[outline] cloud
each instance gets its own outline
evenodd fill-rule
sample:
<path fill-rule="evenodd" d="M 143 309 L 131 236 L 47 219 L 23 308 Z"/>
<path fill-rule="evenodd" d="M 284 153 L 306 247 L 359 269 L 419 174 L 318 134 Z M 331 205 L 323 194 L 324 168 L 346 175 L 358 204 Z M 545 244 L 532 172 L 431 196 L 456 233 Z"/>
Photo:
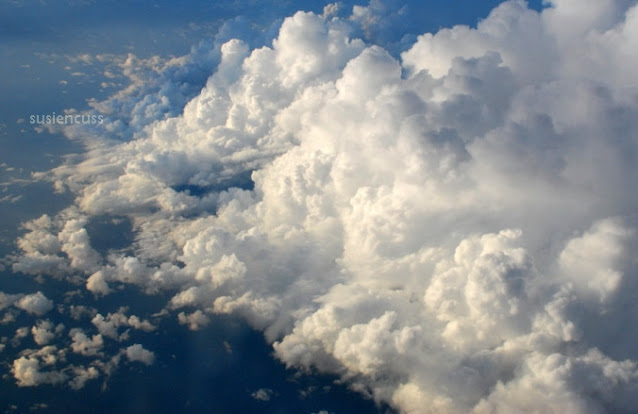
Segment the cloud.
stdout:
<path fill-rule="evenodd" d="M 16 312 L 9 311 L 9 312 L 4 313 L 4 314 L 0 320 L 0 324 L 4 325 L 7 324 L 14 322 L 16 318 Z"/>
<path fill-rule="evenodd" d="M 95 367 L 92 366 L 88 367 L 74 367 L 73 372 L 74 376 L 69 382 L 70 387 L 74 390 L 78 390 L 83 388 L 88 381 L 95 379 L 99 377 L 99 371 Z"/>
<path fill-rule="evenodd" d="M 20 357 L 13 361 L 11 372 L 16 380 L 18 386 L 23 387 L 30 387 L 45 384 L 57 385 L 66 384 L 73 390 L 78 390 L 84 387 L 87 382 L 91 380 L 99 377 L 99 370 L 93 366 L 84 366 L 72 365 L 60 366 L 67 363 L 66 354 L 66 350 L 57 348 L 56 346 L 49 345 L 36 350 L 26 350 L 22 352 Z M 100 365 L 98 360 L 95 364 Z"/>
<path fill-rule="evenodd" d="M 56 326 L 49 320 L 42 320 L 37 325 L 32 327 L 31 330 L 35 343 L 39 345 L 46 345 L 51 342 L 54 338 L 64 330 L 64 325 L 60 324 Z"/>
<path fill-rule="evenodd" d="M 151 365 L 154 363 L 155 357 L 154 353 L 144 348 L 139 344 L 135 344 L 126 348 L 125 354 L 130 361 L 135 362 L 141 362 L 147 365 Z"/>
<path fill-rule="evenodd" d="M 196 331 L 204 327 L 210 323 L 210 318 L 200 310 L 197 310 L 189 315 L 184 312 L 180 312 L 178 315 L 178 319 L 179 323 L 183 325 L 187 325 L 190 330 Z"/>
<path fill-rule="evenodd" d="M 12 371 L 15 378 L 19 386 L 35 386 L 43 384 L 56 384 L 66 380 L 66 375 L 56 371 L 42 372 L 40 369 L 40 363 L 37 359 L 25 357 L 21 357 L 14 361 Z"/>
<path fill-rule="evenodd" d="M 274 394 L 272 389 L 266 388 L 261 388 L 251 394 L 251 397 L 259 401 L 270 401 L 270 400 Z"/>
<path fill-rule="evenodd" d="M 91 321 L 98 330 L 100 334 L 115 340 L 121 341 L 128 338 L 128 330 L 121 334 L 117 330 L 121 327 L 129 327 L 137 330 L 141 330 L 149 333 L 157 328 L 147 320 L 142 320 L 138 317 L 134 315 L 126 316 L 126 308 L 120 308 L 116 313 L 108 313 L 106 317 L 99 313 L 95 315 Z"/>
<path fill-rule="evenodd" d="M 17 382 L 18 386 L 37 386 L 43 384 L 57 384 L 62 383 L 67 380 L 67 376 L 64 372 L 53 369 L 46 370 L 42 370 L 43 367 L 55 365 L 57 361 L 64 358 L 64 352 L 59 350 L 54 346 L 47 346 L 39 350 L 26 352 L 26 354 L 13 361 L 12 372 Z"/>
<path fill-rule="evenodd" d="M 68 312 L 72 319 L 78 321 L 86 317 L 91 319 L 97 314 L 97 310 L 93 308 L 82 305 L 70 305 L 68 308 Z"/>
<path fill-rule="evenodd" d="M 14 336 L 15 339 L 19 339 L 27 337 L 29 333 L 29 328 L 27 327 L 23 327 L 16 329 L 16 332 Z"/>
<path fill-rule="evenodd" d="M 170 293 L 162 316 L 179 310 L 178 321 L 192 329 L 205 325 L 209 314 L 229 313 L 243 317 L 272 343 L 276 356 L 289 366 L 330 372 L 402 412 L 470 412 L 561 411 L 591 413 L 628 410 L 637 405 L 638 367 L 635 294 L 637 265 L 631 254 L 638 246 L 635 189 L 638 119 L 634 45 L 638 6 L 622 1 L 576 3 L 556 0 L 540 13 L 527 8 L 525 1 L 503 2 L 475 28 L 457 26 L 421 36 L 398 57 L 380 47 L 352 37 L 363 20 L 373 34 L 382 3 L 356 10 L 351 20 L 300 12 L 284 20 L 272 45 L 251 50 L 242 40 L 230 40 L 220 47 L 221 61 L 198 95 L 172 101 L 161 87 L 171 88 L 202 59 L 202 67 L 212 68 L 205 45 L 181 60 L 157 64 L 160 69 L 135 71 L 136 57 L 124 64 L 136 77 L 136 86 L 94 107 L 113 114 L 99 132 L 79 126 L 65 132 L 72 138 L 89 137 L 85 159 L 54 169 L 50 176 L 76 194 L 75 204 L 52 218 L 44 216 L 27 224 L 13 269 L 27 273 L 85 277 L 87 291 L 106 295 L 125 285 L 136 285 L 146 293 Z M 86 229 L 89 218 L 104 214 L 129 217 L 136 237 L 131 249 L 102 256 L 92 248 Z M 121 311 L 92 319 L 101 336 L 123 341 L 119 327 L 152 331 L 155 325 Z M 123 351 L 129 360 L 152 364 L 155 355 L 136 343 Z M 21 364 L 38 374 L 40 360 L 24 356 Z M 20 304 L 28 297 L 2 300 Z"/>
<path fill-rule="evenodd" d="M 75 328 L 68 333 L 72 340 L 71 347 L 72 351 L 81 355 L 88 356 L 101 356 L 102 354 L 100 351 L 104 344 L 102 335 L 100 334 L 94 335 L 90 338 L 80 329 Z"/>
<path fill-rule="evenodd" d="M 53 301 L 49 300 L 42 292 L 39 291 L 33 294 L 26 295 L 16 302 L 15 306 L 29 313 L 39 316 L 41 316 L 47 313 L 53 309 Z"/>
<path fill-rule="evenodd" d="M 16 302 L 24 296 L 20 294 L 7 294 L 3 292 L 0 292 L 0 310 L 4 309 L 12 305 Z"/>

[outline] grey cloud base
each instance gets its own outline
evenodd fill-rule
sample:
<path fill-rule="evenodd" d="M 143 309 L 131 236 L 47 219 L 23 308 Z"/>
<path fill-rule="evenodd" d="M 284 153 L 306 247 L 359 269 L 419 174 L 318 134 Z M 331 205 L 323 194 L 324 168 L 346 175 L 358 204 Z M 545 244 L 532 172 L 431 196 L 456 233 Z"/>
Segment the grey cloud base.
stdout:
<path fill-rule="evenodd" d="M 350 37 L 352 21 L 300 12 L 285 20 L 272 47 L 251 50 L 239 39 L 221 46 L 221 63 L 200 94 L 185 105 L 182 115 L 169 117 L 153 109 L 171 102 L 158 95 L 128 98 L 138 117 L 127 142 L 108 140 L 123 126 L 114 117 L 102 126 L 69 126 L 66 134 L 85 139 L 89 148 L 83 161 L 54 169 L 52 181 L 77 195 L 75 204 L 52 218 L 45 216 L 28 224 L 13 269 L 28 274 L 86 278 L 86 290 L 106 296 L 119 284 L 137 285 L 147 293 L 175 292 L 165 311 L 193 330 L 208 324 L 210 314 L 233 313 L 244 317 L 272 343 L 277 357 L 293 367 L 314 367 L 343 376 L 353 387 L 406 413 L 623 412 L 638 406 L 637 305 L 633 299 L 638 289 L 637 236 L 638 118 L 637 59 L 638 6 L 632 1 L 556 1 L 541 13 L 529 10 L 523 1 L 505 1 L 474 29 L 460 26 L 421 36 L 398 60 L 381 48 Z M 90 217 L 106 214 L 130 218 L 136 233 L 135 255 L 113 252 L 105 258 L 92 248 L 85 226 Z M 17 381 L 60 383 L 61 376 L 37 377 L 40 358 L 24 355 L 13 368 Z M 73 332 L 78 352 L 96 353 L 105 328 L 97 338 Z M 33 295 L 5 300 L 36 313 L 50 305 Z M 122 351 L 129 360 L 152 364 L 154 355 L 137 343 Z M 250 173 L 255 188 L 220 187 Z M 172 94 L 170 74 L 188 66 L 176 59 L 166 65 L 167 90 Z M 126 93 L 99 105 L 102 110 L 128 99 Z M 126 319 L 124 326 L 142 326 L 145 321 Z M 44 344 L 51 327 L 37 334 Z M 178 188 L 203 188 L 201 195 Z M 87 370 L 78 380 L 98 375 Z M 183 61 L 197 61 L 199 50 Z"/>

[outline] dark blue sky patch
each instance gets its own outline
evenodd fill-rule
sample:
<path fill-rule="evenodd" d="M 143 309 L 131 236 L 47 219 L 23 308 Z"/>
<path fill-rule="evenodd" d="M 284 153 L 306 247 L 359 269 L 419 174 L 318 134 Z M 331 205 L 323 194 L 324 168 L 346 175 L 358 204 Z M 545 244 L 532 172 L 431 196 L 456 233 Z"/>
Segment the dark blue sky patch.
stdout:
<path fill-rule="evenodd" d="M 104 257 L 112 250 L 122 251 L 130 247 L 134 241 L 134 235 L 131 221 L 128 217 L 103 215 L 104 216 L 91 217 L 85 228 L 91 241 L 91 246 Z"/>

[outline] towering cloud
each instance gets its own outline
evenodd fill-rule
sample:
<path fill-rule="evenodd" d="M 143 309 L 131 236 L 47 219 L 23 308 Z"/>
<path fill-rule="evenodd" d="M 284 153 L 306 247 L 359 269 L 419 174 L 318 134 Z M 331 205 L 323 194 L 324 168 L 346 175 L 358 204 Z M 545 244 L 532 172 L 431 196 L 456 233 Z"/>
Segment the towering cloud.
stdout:
<path fill-rule="evenodd" d="M 459 26 L 420 36 L 400 57 L 349 35 L 357 23 L 374 24 L 360 8 L 351 20 L 300 12 L 284 21 L 272 46 L 251 50 L 239 39 L 221 46 L 221 62 L 200 93 L 182 108 L 136 120 L 130 141 L 108 140 L 120 124 L 116 119 L 99 131 L 72 129 L 73 137 L 84 135 L 93 142 L 83 161 L 53 170 L 53 180 L 75 192 L 76 203 L 53 219 L 44 217 L 29 224 L 14 269 L 28 273 L 81 274 L 88 278 L 86 289 L 104 295 L 120 284 L 136 285 L 148 293 L 173 292 L 165 311 L 193 330 L 209 321 L 207 314 L 230 313 L 243 316 L 272 342 L 277 358 L 294 367 L 314 367 L 340 375 L 356 388 L 407 413 L 626 412 L 638 405 L 637 305 L 638 265 L 631 253 L 638 247 L 635 180 L 638 175 L 638 76 L 635 71 L 638 7 L 632 0 L 556 0 L 540 13 L 529 9 L 524 1 L 511 0 L 500 5 L 475 28 Z M 104 258 L 92 248 L 84 225 L 95 215 L 128 216 L 135 230 L 134 255 L 115 251 Z M 13 370 L 23 383 L 62 381 L 58 377 L 42 374 L 37 359 L 23 357 Z M 96 315 L 93 321 L 103 335 L 118 338 L 117 325 L 153 329 L 142 321 Z M 129 360 L 152 363 L 154 355 L 137 344 L 124 351 Z M 99 350 L 77 333 L 73 341 L 82 352 Z M 145 98 L 124 93 L 117 99 L 140 103 Z"/>

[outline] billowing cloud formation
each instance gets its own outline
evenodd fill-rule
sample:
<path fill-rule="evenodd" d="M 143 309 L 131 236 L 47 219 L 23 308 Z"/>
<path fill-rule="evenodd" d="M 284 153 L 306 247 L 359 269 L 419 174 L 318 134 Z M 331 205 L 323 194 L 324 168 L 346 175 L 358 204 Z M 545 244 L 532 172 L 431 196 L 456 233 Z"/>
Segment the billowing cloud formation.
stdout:
<path fill-rule="evenodd" d="M 174 292 L 165 312 L 191 308 L 191 313 L 180 312 L 177 320 L 193 329 L 208 320 L 204 312 L 238 314 L 265 333 L 280 360 L 295 367 L 314 367 L 341 375 L 357 388 L 407 413 L 622 412 L 638 406 L 637 316 L 638 266 L 632 254 L 638 246 L 635 179 L 638 175 L 638 78 L 637 72 L 638 6 L 630 0 L 555 0 L 542 14 L 528 9 L 522 0 L 503 3 L 475 28 L 459 26 L 422 36 L 398 59 L 380 47 L 350 37 L 350 21 L 300 12 L 285 20 L 273 45 L 251 51 L 240 39 L 223 44 L 221 63 L 200 94 L 188 102 L 179 116 L 138 118 L 133 141 L 92 145 L 84 161 L 54 170 L 55 179 L 76 193 L 76 204 L 53 218 L 44 217 L 29 224 L 13 269 L 32 274 L 84 275 L 88 291 L 107 295 L 118 284 L 138 285 L 147 293 Z M 91 217 L 106 214 L 130 217 L 136 234 L 135 255 L 114 251 L 105 258 L 92 249 L 85 225 Z M 57 377 L 39 377 L 39 360 L 24 356 L 13 372 L 24 383 L 60 381 Z M 92 320 L 102 335 L 118 339 L 117 326 L 143 326 L 143 321 L 97 315 Z M 125 349 L 128 359 L 151 364 L 154 355 L 137 344 Z"/>

